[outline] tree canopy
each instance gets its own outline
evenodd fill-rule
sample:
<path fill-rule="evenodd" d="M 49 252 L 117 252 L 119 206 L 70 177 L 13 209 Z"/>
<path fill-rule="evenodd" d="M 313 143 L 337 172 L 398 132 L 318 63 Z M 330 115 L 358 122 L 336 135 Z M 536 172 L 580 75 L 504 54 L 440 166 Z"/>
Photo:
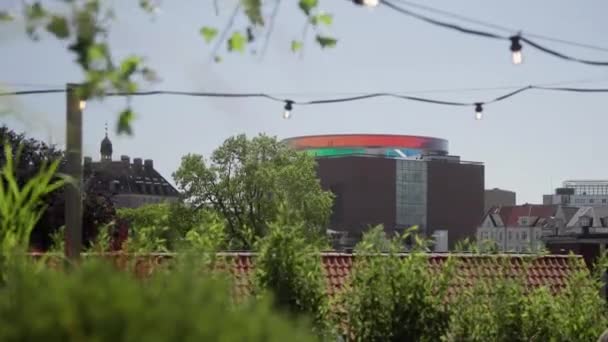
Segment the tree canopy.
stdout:
<path fill-rule="evenodd" d="M 209 208 L 219 213 L 226 221 L 228 239 L 232 248 L 250 249 L 256 240 L 266 234 L 269 223 L 276 219 L 280 206 L 285 204 L 298 219 L 305 221 L 305 228 L 309 237 L 314 238 L 321 237 L 330 217 L 333 195 L 329 192 L 322 190 L 316 175 L 314 158 L 303 153 L 297 152 L 274 138 L 261 134 L 249 140 L 244 134 L 229 138 L 219 148 L 214 151 L 208 161 L 199 154 L 189 154 L 183 157 L 180 167 L 173 175 L 178 188 L 183 192 L 187 202 L 199 209 Z"/>

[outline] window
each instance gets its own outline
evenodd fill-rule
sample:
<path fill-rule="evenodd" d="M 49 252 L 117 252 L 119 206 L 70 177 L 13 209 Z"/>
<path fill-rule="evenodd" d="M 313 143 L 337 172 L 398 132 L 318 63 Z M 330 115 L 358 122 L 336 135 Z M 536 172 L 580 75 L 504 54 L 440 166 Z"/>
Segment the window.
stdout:
<path fill-rule="evenodd" d="M 589 199 L 589 203 L 592 204 L 594 203 L 594 199 Z"/>
<path fill-rule="evenodd" d="M 603 200 L 602 198 L 602 203 L 605 203 L 603 204 L 607 203 L 607 199 L 605 197 Z"/>
<path fill-rule="evenodd" d="M 527 240 L 527 233 L 528 232 L 524 231 L 522 232 L 521 233 L 521 239 L 523 240 Z"/>
<path fill-rule="evenodd" d="M 508 233 L 508 240 L 511 241 L 512 239 L 512 233 L 510 230 Z"/>
<path fill-rule="evenodd" d="M 501 242 L 503 238 L 503 234 L 501 231 L 499 234 L 499 239 Z"/>

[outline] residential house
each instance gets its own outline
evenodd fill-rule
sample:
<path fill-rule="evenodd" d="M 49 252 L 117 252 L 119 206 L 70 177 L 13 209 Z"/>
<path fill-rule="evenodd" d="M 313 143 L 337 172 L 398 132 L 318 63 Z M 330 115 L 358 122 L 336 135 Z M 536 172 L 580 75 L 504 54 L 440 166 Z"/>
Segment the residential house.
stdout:
<path fill-rule="evenodd" d="M 562 229 L 576 211 L 576 208 L 572 208 L 553 205 L 543 205 L 526 204 L 518 206 L 505 206 L 494 208 L 488 211 L 477 230 L 477 239 L 479 248 L 489 248 L 493 246 L 499 251 L 521 253 L 532 253 L 541 251 L 544 247 L 542 238 L 543 234 L 543 230 L 552 229 Z"/>

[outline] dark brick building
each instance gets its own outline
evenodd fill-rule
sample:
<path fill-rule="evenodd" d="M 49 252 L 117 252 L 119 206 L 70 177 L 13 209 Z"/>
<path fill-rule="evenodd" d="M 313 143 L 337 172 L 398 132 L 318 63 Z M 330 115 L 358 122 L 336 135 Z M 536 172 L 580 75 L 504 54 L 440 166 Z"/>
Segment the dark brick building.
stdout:
<path fill-rule="evenodd" d="M 374 225 L 383 224 L 387 233 L 399 232 L 416 224 L 425 235 L 432 236 L 437 231 L 447 231 L 449 246 L 466 237 L 474 238 L 484 212 L 484 166 L 480 163 L 461 162 L 459 157 L 448 155 L 446 140 L 422 137 L 379 135 L 339 135 L 291 138 L 287 140 L 290 145 L 298 149 L 307 151 L 317 157 L 318 173 L 322 187 L 331 191 L 336 195 L 330 227 L 333 231 L 347 232 L 356 242 L 364 231 Z"/>

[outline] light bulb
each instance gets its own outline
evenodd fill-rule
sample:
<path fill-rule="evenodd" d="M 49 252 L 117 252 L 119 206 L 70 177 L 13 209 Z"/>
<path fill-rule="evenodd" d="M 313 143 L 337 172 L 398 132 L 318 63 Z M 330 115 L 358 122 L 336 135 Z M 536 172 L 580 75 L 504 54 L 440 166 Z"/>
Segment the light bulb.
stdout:
<path fill-rule="evenodd" d="M 523 58 L 522 53 L 521 51 L 517 51 L 512 53 L 512 60 L 513 64 L 517 65 L 522 63 L 523 62 Z"/>
<path fill-rule="evenodd" d="M 291 112 L 293 108 L 293 101 L 289 100 L 286 100 L 285 103 L 283 117 L 285 119 L 290 119 L 291 117 Z"/>
<path fill-rule="evenodd" d="M 380 1 L 378 0 L 354 0 L 354 3 L 360 5 L 367 7 L 376 7 L 379 5 Z"/>
<path fill-rule="evenodd" d="M 80 100 L 79 103 L 79 108 L 82 112 L 86 107 L 86 101 L 84 100 Z"/>
<path fill-rule="evenodd" d="M 483 117 L 483 108 L 481 103 L 476 103 L 475 106 L 475 119 L 477 120 L 481 120 Z"/>
<path fill-rule="evenodd" d="M 512 53 L 512 60 L 513 64 L 517 65 L 523 63 L 522 47 L 519 36 L 513 36 L 509 38 L 511 40 L 511 44 L 510 49 Z"/>

